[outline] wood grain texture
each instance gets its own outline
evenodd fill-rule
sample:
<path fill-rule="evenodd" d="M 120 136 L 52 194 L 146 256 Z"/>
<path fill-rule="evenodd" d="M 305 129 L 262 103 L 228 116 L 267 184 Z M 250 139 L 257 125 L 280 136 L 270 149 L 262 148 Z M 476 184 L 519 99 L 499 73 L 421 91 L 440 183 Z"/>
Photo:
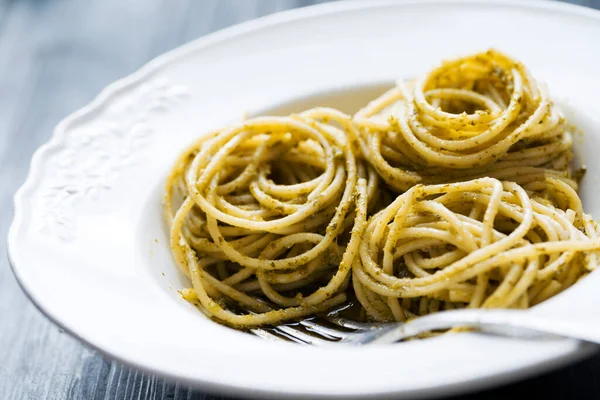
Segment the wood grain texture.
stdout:
<path fill-rule="evenodd" d="M 289 0 L 0 0 L 0 238 L 5 238 L 12 214 L 12 194 L 24 180 L 33 151 L 50 137 L 53 127 L 65 116 L 89 102 L 107 84 L 132 72 L 154 57 L 181 44 L 213 31 L 250 19 L 275 12 L 326 1 Z M 8 266 L 4 244 L 0 248 L 0 400 L 43 399 L 71 399 L 94 400 L 219 399 L 157 377 L 145 374 L 104 358 L 61 331 L 37 311 L 20 290 Z M 524 382 L 469 396 L 464 399 L 510 397 L 526 391 L 535 391 L 539 396 L 581 398 L 600 398 L 600 355 L 571 367 Z M 574 3 L 600 8 L 600 0 L 573 0 Z"/>

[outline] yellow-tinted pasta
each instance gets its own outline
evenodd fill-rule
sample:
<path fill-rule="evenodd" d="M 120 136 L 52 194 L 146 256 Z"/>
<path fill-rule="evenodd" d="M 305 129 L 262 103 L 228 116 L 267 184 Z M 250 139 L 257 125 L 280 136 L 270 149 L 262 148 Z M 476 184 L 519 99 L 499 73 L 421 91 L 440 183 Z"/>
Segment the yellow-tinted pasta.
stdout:
<path fill-rule="evenodd" d="M 572 140 L 566 121 L 543 88 L 521 64 L 496 51 L 489 51 L 445 62 L 422 77 L 402 82 L 351 117 L 331 108 L 317 108 L 286 117 L 257 117 L 206 135 L 181 154 L 167 180 L 164 202 L 174 258 L 193 285 L 181 294 L 212 317 L 234 327 L 247 327 L 277 324 L 323 312 L 356 298 L 362 318 L 380 321 L 398 320 L 457 307 L 530 307 L 567 288 L 596 267 L 600 250 L 600 231 L 591 217 L 583 212 L 571 168 Z"/>
<path fill-rule="evenodd" d="M 342 126 L 350 124 L 351 118 L 334 110 L 316 109 L 291 117 L 269 117 L 252 119 L 210 135 L 192 146 L 182 154 L 168 180 L 164 203 L 166 218 L 171 227 L 171 244 L 175 258 L 183 271 L 192 281 L 194 289 L 183 292 L 185 297 L 198 302 L 211 316 L 235 326 L 249 326 L 275 323 L 325 310 L 345 301 L 350 272 L 366 222 L 367 202 L 377 204 L 377 175 L 355 159 L 342 128 L 320 122 L 316 118 L 334 120 Z M 235 314 L 235 308 L 251 313 Z M 176 210 L 173 206 L 178 197 L 180 204 Z"/>
<path fill-rule="evenodd" d="M 524 308 L 534 305 L 567 288 L 596 267 L 600 247 L 599 228 L 590 216 L 583 213 L 579 198 L 573 189 L 559 180 L 548 177 L 546 183 L 567 199 L 567 209 L 563 210 L 529 195 L 522 187 L 512 182 L 502 182 L 493 178 L 482 178 L 464 182 L 426 186 L 416 185 L 370 219 L 361 245 L 360 258 L 355 259 L 353 283 L 361 303 L 372 319 L 402 321 L 407 318 L 443 309 L 462 307 L 501 307 Z"/>
<path fill-rule="evenodd" d="M 364 155 L 389 185 L 401 193 L 417 183 L 436 183 L 457 181 L 482 176 L 491 176 L 525 185 L 542 180 L 548 175 L 564 179 L 576 189 L 576 184 L 572 181 L 569 164 L 572 157 L 572 138 L 562 114 L 548 97 L 545 87 L 534 80 L 523 65 L 494 50 L 444 62 L 422 77 L 409 81 L 399 81 L 397 86 L 370 103 L 356 114 L 354 121 L 359 133 L 357 141 Z"/>

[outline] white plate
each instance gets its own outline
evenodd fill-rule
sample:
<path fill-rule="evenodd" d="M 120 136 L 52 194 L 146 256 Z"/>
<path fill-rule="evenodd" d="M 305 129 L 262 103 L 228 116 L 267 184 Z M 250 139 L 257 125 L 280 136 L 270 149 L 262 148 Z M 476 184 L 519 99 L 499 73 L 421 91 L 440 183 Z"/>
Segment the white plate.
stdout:
<path fill-rule="evenodd" d="M 600 12 L 557 3 L 441 1 L 363 1 L 335 3 L 274 15 L 210 35 L 159 58 L 131 76 L 110 86 L 91 104 L 60 123 L 52 139 L 34 155 L 28 180 L 15 196 L 15 217 L 9 235 L 9 256 L 21 286 L 42 311 L 71 334 L 112 357 L 145 370 L 176 378 L 205 390 L 256 396 L 339 397 L 372 395 L 410 397 L 456 393 L 521 378 L 585 356 L 593 350 L 574 341 L 528 342 L 463 334 L 387 346 L 360 348 L 311 348 L 285 343 L 269 343 L 211 322 L 181 299 L 176 291 L 186 285 L 171 259 L 161 213 L 161 191 L 166 173 L 180 150 L 201 133 L 241 117 L 246 110 L 253 114 L 300 109 L 311 104 L 338 106 L 349 110 L 377 94 L 396 77 L 411 77 L 444 58 L 495 46 L 526 62 L 536 76 L 548 81 L 553 96 L 564 100 L 573 120 L 586 134 L 577 144 L 579 155 L 589 166 L 582 193 L 587 211 L 600 217 L 599 187 L 600 163 L 592 151 L 598 148 L 600 124 L 587 117 L 599 114 Z M 556 315 L 598 312 L 600 274 L 596 272 L 579 284 L 531 312 Z"/>

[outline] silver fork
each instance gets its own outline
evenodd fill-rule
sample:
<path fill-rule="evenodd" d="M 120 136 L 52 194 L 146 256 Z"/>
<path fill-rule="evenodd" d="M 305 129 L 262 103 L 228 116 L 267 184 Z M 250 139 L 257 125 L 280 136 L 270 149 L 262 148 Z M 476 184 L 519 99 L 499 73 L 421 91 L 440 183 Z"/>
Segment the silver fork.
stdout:
<path fill-rule="evenodd" d="M 315 320 L 307 320 L 300 322 L 295 326 L 279 326 L 271 330 L 261 329 L 251 330 L 254 334 L 268 340 L 289 340 L 299 343 L 320 346 L 336 344 L 359 345 L 392 343 L 413 337 L 423 333 L 457 327 L 471 328 L 484 333 L 523 339 L 543 339 L 572 338 L 591 343 L 600 344 L 600 321 L 573 319 L 539 317 L 527 311 L 502 309 L 490 310 L 461 309 L 440 312 L 417 318 L 405 323 L 359 323 L 336 317 L 325 317 L 326 325 Z"/>

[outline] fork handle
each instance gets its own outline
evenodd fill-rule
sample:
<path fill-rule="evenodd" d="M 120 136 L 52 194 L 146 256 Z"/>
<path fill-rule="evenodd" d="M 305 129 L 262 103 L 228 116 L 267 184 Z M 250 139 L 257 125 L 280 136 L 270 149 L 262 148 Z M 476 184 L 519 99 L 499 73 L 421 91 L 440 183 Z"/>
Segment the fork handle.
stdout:
<path fill-rule="evenodd" d="M 600 326 L 594 323 L 584 324 L 580 322 L 540 317 L 528 312 L 520 310 L 484 310 L 465 309 L 440 312 L 424 316 L 403 324 L 392 324 L 373 330 L 370 335 L 361 339 L 362 344 L 373 343 L 390 343 L 409 338 L 428 331 L 448 329 L 455 327 L 466 327 L 473 328 L 481 332 L 523 339 L 543 338 L 572 338 L 591 343 L 600 344 Z"/>

